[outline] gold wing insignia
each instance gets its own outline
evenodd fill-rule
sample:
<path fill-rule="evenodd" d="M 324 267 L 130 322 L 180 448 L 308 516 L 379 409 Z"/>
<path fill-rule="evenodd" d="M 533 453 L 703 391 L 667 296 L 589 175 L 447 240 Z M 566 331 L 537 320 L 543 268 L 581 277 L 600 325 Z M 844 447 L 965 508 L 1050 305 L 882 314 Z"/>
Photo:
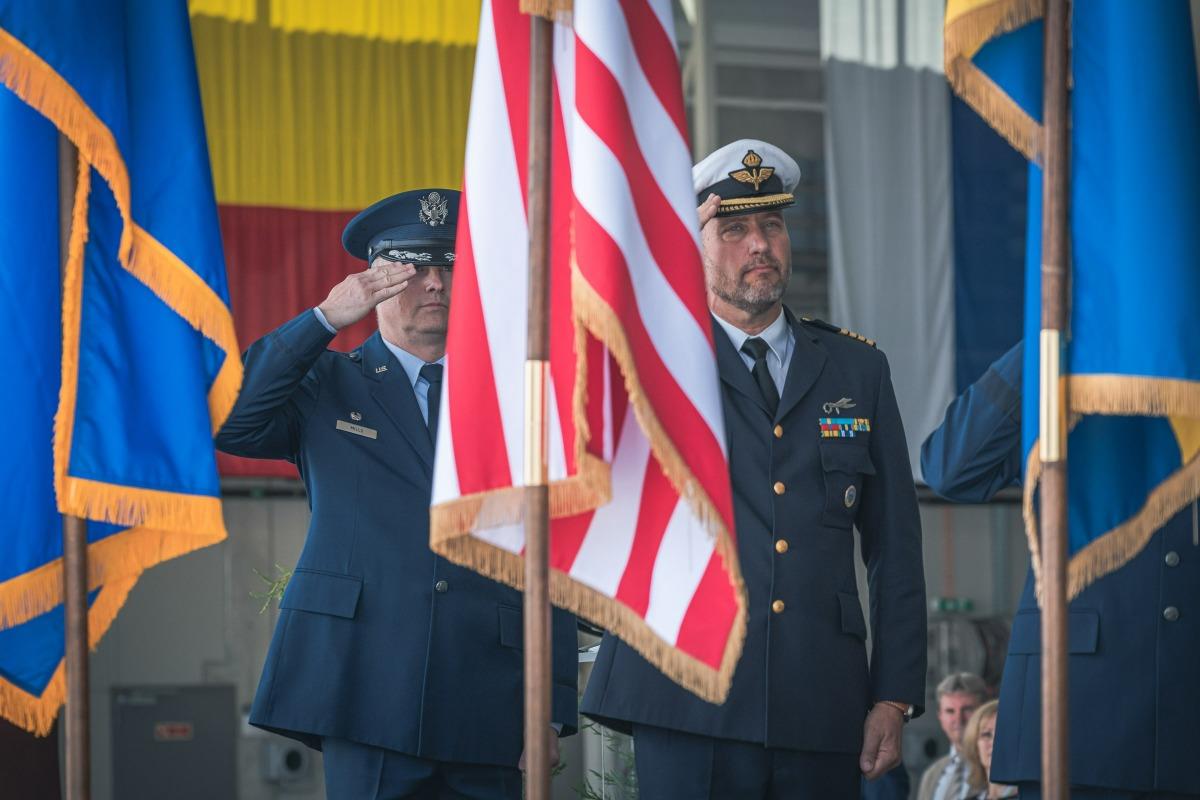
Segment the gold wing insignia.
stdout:
<path fill-rule="evenodd" d="M 752 167 L 749 169 L 741 169 L 728 173 L 731 178 L 740 182 L 747 184 L 751 184 L 756 192 L 760 190 L 760 185 L 772 176 L 775 171 L 773 167 Z"/>

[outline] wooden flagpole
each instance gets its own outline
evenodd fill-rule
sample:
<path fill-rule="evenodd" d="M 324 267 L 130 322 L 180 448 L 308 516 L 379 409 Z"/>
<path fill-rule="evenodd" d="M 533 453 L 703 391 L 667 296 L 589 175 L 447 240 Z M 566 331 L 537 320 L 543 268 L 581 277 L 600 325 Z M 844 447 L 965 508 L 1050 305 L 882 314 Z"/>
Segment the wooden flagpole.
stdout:
<path fill-rule="evenodd" d="M 1066 800 L 1069 795 L 1068 663 L 1066 578 L 1067 574 L 1067 391 L 1062 368 L 1063 343 L 1067 325 L 1069 274 L 1069 252 L 1067 236 L 1070 109 L 1067 88 L 1069 56 L 1069 0 L 1047 0 L 1045 14 L 1044 67 L 1044 151 L 1041 285 L 1042 289 L 1042 320 L 1040 340 L 1040 458 L 1042 465 L 1040 492 L 1040 519 L 1043 592 L 1041 686 L 1042 708 L 1042 793 L 1047 800 Z"/>
<path fill-rule="evenodd" d="M 90 705 L 88 669 L 87 542 L 86 521 L 80 517 L 63 515 L 63 595 L 65 615 L 65 666 L 67 689 L 65 708 L 65 779 L 67 800 L 88 800 L 90 796 Z M 68 255 L 74 200 L 78 176 L 78 152 L 73 143 L 60 133 L 58 150 L 60 263 L 64 274 Z"/>
<path fill-rule="evenodd" d="M 549 368 L 549 255 L 552 22 L 534 13 L 531 17 L 528 190 L 529 273 L 526 384 L 525 491 L 525 549 L 524 642 L 526 797 L 530 800 L 550 800 L 551 676 L 550 633 L 551 618 L 548 587 L 549 531 L 547 428 L 547 384 Z"/>

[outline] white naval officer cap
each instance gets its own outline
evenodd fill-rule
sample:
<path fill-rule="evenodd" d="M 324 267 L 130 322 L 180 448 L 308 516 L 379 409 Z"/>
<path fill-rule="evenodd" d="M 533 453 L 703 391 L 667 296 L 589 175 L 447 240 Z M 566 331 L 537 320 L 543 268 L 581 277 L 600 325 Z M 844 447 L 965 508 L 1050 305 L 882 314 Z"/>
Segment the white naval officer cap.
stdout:
<path fill-rule="evenodd" d="M 762 140 L 742 139 L 730 143 L 713 152 L 692 168 L 693 185 L 698 204 L 702 204 L 709 195 L 714 193 L 722 198 L 717 216 L 729 216 L 752 213 L 789 206 L 794 203 L 794 191 L 800 179 L 800 170 L 796 161 L 779 148 Z"/>

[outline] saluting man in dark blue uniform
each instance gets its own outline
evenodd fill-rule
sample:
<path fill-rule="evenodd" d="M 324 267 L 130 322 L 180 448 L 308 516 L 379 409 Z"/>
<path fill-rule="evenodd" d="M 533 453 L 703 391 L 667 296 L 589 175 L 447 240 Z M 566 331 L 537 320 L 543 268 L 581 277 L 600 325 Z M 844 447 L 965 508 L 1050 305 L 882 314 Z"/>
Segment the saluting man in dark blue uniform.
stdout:
<path fill-rule="evenodd" d="M 431 480 L 445 348 L 459 193 L 448 189 L 405 192 L 378 202 L 351 220 L 342 237 L 345 249 L 371 266 L 336 285 L 324 301 L 253 344 L 245 357 L 245 382 L 239 400 L 216 441 L 222 450 L 242 456 L 289 459 L 297 465 L 306 487 L 313 516 L 304 549 L 280 604 L 282 609 L 250 716 L 252 724 L 290 736 L 323 751 L 327 793 L 329 798 L 520 798 L 523 724 L 521 596 L 515 591 L 435 556 L 428 547 Z M 553 640 L 553 718 L 560 733 L 573 733 L 576 723 L 576 643 L 573 617 L 555 610 Z M 380 329 L 353 353 L 326 350 L 337 331 L 375 310 Z"/>
<path fill-rule="evenodd" d="M 1166 523 L 1130 562 L 1087 587 L 1070 603 L 1068 616 L 1070 776 L 1072 797 L 1111 800 L 1177 800 L 1200 797 L 1200 555 L 1200 527 L 1194 502 Z M 921 463 L 925 481 L 942 496 L 958 502 L 981 503 L 1021 480 L 1022 345 L 1017 343 L 948 407 L 943 423 L 923 442 Z M 1040 615 L 1030 569 L 1014 620 L 1001 686 L 991 774 L 992 781 L 1020 785 L 1020 798 L 1041 798 L 1041 664 Z"/>
<path fill-rule="evenodd" d="M 830 800 L 859 798 L 861 774 L 874 778 L 900 762 L 902 724 L 923 704 L 926 661 L 925 595 L 918 509 L 904 435 L 886 360 L 870 340 L 823 322 L 797 319 L 781 302 L 791 274 L 791 246 L 781 209 L 792 204 L 800 168 L 781 149 L 762 141 L 742 139 L 714 152 L 692 170 L 702 229 L 702 250 L 722 386 L 739 558 L 749 598 L 748 635 L 724 705 L 708 704 L 667 680 L 631 648 L 611 637 L 604 641 L 583 702 L 583 711 L 603 723 L 633 733 L 639 789 L 645 800 L 792 798 Z M 858 525 L 869 580 L 873 653 L 868 661 L 866 625 L 856 585 L 852 527 Z"/>

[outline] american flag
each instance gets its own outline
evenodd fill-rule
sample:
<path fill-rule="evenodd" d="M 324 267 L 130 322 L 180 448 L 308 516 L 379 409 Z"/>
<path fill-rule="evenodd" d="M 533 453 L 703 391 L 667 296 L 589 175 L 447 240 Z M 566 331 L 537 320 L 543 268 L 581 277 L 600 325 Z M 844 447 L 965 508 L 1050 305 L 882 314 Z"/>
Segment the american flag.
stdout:
<path fill-rule="evenodd" d="M 555 24 L 552 140 L 550 378 L 551 600 L 622 637 L 671 678 L 713 703 L 725 698 L 744 636 L 746 599 L 736 553 L 725 433 L 710 316 L 706 305 L 680 73 L 669 0 L 616 0 L 577 3 L 568 25 Z M 525 396 L 523 374 L 526 353 L 529 22 L 514 0 L 484 0 L 476 59 L 433 497 L 431 544 L 435 552 L 517 587 L 522 583 Z"/>

